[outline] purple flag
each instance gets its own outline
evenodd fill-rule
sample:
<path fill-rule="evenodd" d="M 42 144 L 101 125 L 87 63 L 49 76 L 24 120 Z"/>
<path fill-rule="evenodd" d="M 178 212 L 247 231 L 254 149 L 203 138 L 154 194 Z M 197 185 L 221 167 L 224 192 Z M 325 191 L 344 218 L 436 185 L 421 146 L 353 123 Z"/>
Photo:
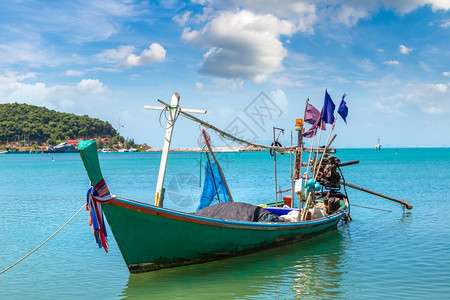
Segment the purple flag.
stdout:
<path fill-rule="evenodd" d="M 315 125 L 320 118 L 321 113 L 312 105 L 308 103 L 306 107 L 304 121 L 309 124 L 314 125 Z"/>
<path fill-rule="evenodd" d="M 313 125 L 308 131 L 303 134 L 304 137 L 309 138 L 313 137 L 316 133 L 320 126 L 322 130 L 326 130 L 325 123 L 321 121 L 321 117 L 320 119 L 321 114 L 314 106 L 308 103 L 306 107 L 304 121 L 309 124 Z"/>
<path fill-rule="evenodd" d="M 303 137 L 307 138 L 311 138 L 315 136 L 317 132 L 318 128 L 318 126 L 312 126 L 307 132 L 303 133 Z"/>
<path fill-rule="evenodd" d="M 326 89 L 324 101 L 324 105 L 322 109 L 321 120 L 329 124 L 333 124 L 335 118 L 334 118 L 333 114 L 335 109 L 335 105 L 332 100 Z"/>
<path fill-rule="evenodd" d="M 342 99 L 338 109 L 338 113 L 342 118 L 345 122 L 346 124 L 346 118 L 348 114 L 348 107 L 346 105 L 346 101 L 345 103 L 344 99 L 346 96 L 345 92 L 344 95 L 343 94 Z"/>

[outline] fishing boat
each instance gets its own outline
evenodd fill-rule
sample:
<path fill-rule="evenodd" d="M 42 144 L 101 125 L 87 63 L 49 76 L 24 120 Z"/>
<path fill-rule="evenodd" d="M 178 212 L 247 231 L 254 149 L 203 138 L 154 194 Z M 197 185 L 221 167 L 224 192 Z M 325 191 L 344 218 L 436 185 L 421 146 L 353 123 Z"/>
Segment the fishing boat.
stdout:
<path fill-rule="evenodd" d="M 377 144 L 375 146 L 375 151 L 381 151 L 382 146 L 380 142 L 381 140 L 380 136 L 378 136 L 377 140 Z"/>
<path fill-rule="evenodd" d="M 111 194 L 101 171 L 95 141 L 80 141 L 78 148 L 92 186 L 87 193 L 87 206 L 90 211 L 90 219 L 98 245 L 107 251 L 107 232 L 105 225 L 104 214 L 130 273 L 137 273 L 222 259 L 300 242 L 337 228 L 338 223 L 350 220 L 350 207 L 346 191 L 341 192 L 341 185 L 345 181 L 339 167 L 354 163 L 341 163 L 337 157 L 330 155 L 329 141 L 324 149 L 318 147 L 311 160 L 306 164 L 306 170 L 314 170 L 312 177 L 302 177 L 302 167 L 305 167 L 301 157 L 303 152 L 312 153 L 311 149 L 304 149 L 301 139 L 304 131 L 300 121 L 296 123 L 299 139 L 299 145 L 288 147 L 260 145 L 239 139 L 195 117 L 191 113 L 202 113 L 202 111 L 179 108 L 179 95 L 175 92 L 170 104 L 158 100 L 164 107 L 144 107 L 150 109 L 164 109 L 169 114 L 155 195 L 154 205 L 119 197 Z M 208 155 L 208 164 L 205 168 L 214 187 L 210 184 L 209 197 L 205 196 L 205 187 L 200 202 L 199 209 L 195 212 L 186 212 L 165 208 L 163 204 L 164 196 L 164 178 L 173 129 L 178 115 L 183 115 L 209 129 L 221 132 L 221 135 L 248 145 L 272 150 L 275 154 L 279 152 L 289 152 L 295 155 L 295 170 L 293 174 L 291 196 L 285 196 L 286 202 L 258 206 L 246 203 L 234 202 L 219 164 L 210 146 L 209 137 L 205 130 L 201 130 Z"/>

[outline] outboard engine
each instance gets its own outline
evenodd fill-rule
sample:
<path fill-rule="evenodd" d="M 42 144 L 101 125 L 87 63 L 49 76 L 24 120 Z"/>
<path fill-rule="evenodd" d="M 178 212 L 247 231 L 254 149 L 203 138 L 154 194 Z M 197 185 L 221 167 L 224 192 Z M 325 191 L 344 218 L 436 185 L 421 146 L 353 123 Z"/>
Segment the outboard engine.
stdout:
<path fill-rule="evenodd" d="M 319 168 L 316 170 L 317 174 L 316 179 L 324 188 L 329 189 L 340 189 L 340 184 L 339 184 L 341 177 L 338 171 L 338 168 L 340 163 L 340 159 L 334 156 L 329 156 L 323 157 L 322 163 L 318 167 L 319 159 L 316 163 L 315 168 Z"/>

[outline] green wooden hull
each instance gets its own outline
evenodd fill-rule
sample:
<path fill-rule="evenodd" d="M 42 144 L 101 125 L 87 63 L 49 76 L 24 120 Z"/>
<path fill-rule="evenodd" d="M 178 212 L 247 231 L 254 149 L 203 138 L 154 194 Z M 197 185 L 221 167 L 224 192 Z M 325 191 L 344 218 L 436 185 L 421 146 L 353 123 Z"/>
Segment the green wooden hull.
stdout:
<path fill-rule="evenodd" d="M 165 268 L 216 260 L 244 254 L 302 241 L 322 233 L 336 228 L 339 221 L 344 215 L 346 208 L 325 219 L 313 221 L 293 223 L 265 223 L 228 221 L 201 217 L 137 202 L 120 199 L 116 199 L 103 205 L 103 210 L 129 270 L 133 273 L 143 272 Z"/>
<path fill-rule="evenodd" d="M 302 241 L 327 231 L 335 229 L 338 223 L 348 211 L 348 202 L 344 200 L 340 210 L 325 218 L 312 221 L 289 223 L 239 222 L 207 218 L 124 199 L 116 198 L 102 205 L 103 211 L 130 272 L 136 273 L 221 259 L 253 252 Z M 94 187 L 103 179 L 99 163 L 95 142 L 84 141 L 79 143 L 79 151 L 91 182 Z"/>

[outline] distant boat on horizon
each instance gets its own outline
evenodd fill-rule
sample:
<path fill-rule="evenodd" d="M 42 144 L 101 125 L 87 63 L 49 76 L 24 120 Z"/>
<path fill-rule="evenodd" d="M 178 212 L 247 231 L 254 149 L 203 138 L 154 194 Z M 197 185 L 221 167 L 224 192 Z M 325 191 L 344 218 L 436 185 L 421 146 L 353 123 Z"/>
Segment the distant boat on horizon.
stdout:
<path fill-rule="evenodd" d="M 48 147 L 44 150 L 40 150 L 37 152 L 48 153 L 74 153 L 78 152 L 77 148 L 72 144 L 65 142 L 63 142 L 53 147 L 54 146 L 50 146 Z"/>
<path fill-rule="evenodd" d="M 382 145 L 380 143 L 381 139 L 379 135 L 377 139 L 377 144 L 375 146 L 375 150 L 377 151 L 381 151 Z"/>

